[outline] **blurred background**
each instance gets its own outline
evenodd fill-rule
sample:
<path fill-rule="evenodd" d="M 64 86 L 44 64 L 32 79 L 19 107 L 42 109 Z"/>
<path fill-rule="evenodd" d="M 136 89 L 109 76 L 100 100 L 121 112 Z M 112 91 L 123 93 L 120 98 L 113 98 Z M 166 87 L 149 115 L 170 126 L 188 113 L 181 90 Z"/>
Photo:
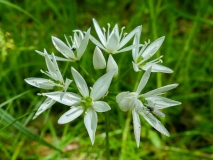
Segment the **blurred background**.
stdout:
<path fill-rule="evenodd" d="M 205 159 L 213 159 L 213 52 L 213 0 L 199 0 L 195 1 L 187 0 L 182 1 L 176 0 L 171 1 L 167 0 L 120 0 L 116 1 L 90 0 L 75 1 L 71 0 L 38 0 L 34 1 L 28 0 L 0 0 L 0 159 L 101 159 L 106 159 L 108 151 L 111 159 L 147 159 Z M 34 120 L 32 118 L 36 110 L 45 98 L 35 95 L 42 91 L 26 84 L 23 78 L 34 77 L 41 77 L 46 78 L 39 69 L 47 70 L 43 57 L 38 55 L 35 50 L 43 51 L 44 48 L 59 55 L 52 44 L 51 35 L 56 36 L 64 40 L 64 35 L 72 35 L 74 29 L 86 30 L 91 26 L 91 34 L 97 37 L 92 22 L 92 18 L 96 19 L 102 27 L 106 27 L 109 22 L 113 27 L 117 22 L 120 27 L 125 26 L 125 32 L 129 32 L 139 25 L 143 25 L 141 40 L 143 42 L 148 40 L 153 41 L 159 37 L 166 36 L 165 40 L 158 54 L 164 55 L 163 64 L 173 69 L 175 73 L 169 74 L 153 74 L 146 90 L 173 83 L 179 83 L 178 87 L 168 93 L 166 97 L 182 102 L 182 105 L 169 108 L 163 111 L 167 116 L 160 119 L 172 136 L 166 137 L 158 133 L 143 120 L 140 147 L 136 148 L 132 125 L 132 121 L 127 125 L 127 113 L 120 112 L 116 103 L 111 102 L 111 107 L 109 123 L 109 148 L 107 152 L 104 136 L 105 130 L 104 115 L 99 114 L 98 125 L 95 144 L 92 146 L 83 123 L 83 116 L 66 125 L 58 125 L 56 120 L 68 109 L 64 105 L 57 104 Z M 131 53 L 114 55 L 118 62 L 120 67 L 130 63 Z M 133 74 L 128 78 L 128 82 L 124 78 L 120 88 L 131 90 L 137 77 Z M 90 42 L 86 56 L 91 57 L 94 50 L 94 45 Z M 90 59 L 85 58 L 81 61 L 85 68 Z M 71 79 L 70 68 L 67 73 Z M 64 65 L 59 62 L 59 66 Z"/>

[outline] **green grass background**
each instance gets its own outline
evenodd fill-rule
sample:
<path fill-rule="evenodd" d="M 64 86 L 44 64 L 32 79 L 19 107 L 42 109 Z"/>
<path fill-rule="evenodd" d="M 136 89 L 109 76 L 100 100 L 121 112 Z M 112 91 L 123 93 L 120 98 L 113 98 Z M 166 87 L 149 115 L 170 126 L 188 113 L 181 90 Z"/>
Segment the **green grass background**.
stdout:
<path fill-rule="evenodd" d="M 171 1 L 167 0 L 120 0 L 116 1 L 88 0 L 77 1 L 71 0 L 20 0 L 0 0 L 0 120 L 0 159 L 20 160 L 25 159 L 83 159 L 107 159 L 108 152 L 111 159 L 158 159 L 167 160 L 213 159 L 213 52 L 213 0 L 187 0 L 181 1 L 175 0 Z M 117 104 L 113 102 L 114 96 L 110 97 L 109 102 L 112 109 L 108 114 L 109 122 L 109 150 L 107 150 L 104 137 L 105 129 L 105 123 L 104 114 L 98 114 L 98 125 L 95 144 L 92 146 L 83 123 L 83 116 L 66 125 L 58 125 L 57 120 L 69 107 L 57 104 L 34 120 L 32 120 L 34 113 L 45 98 L 35 94 L 42 91 L 26 84 L 23 78 L 34 77 L 46 77 L 40 73 L 40 69 L 46 70 L 43 57 L 39 56 L 34 50 L 42 51 L 45 47 L 48 51 L 60 55 L 53 46 L 51 40 L 52 35 L 63 39 L 64 34 L 72 35 L 72 29 L 80 29 L 86 31 L 90 26 L 92 35 L 96 35 L 92 22 L 92 18 L 96 18 L 100 25 L 106 27 L 108 22 L 113 26 L 116 22 L 120 27 L 126 26 L 125 31 L 129 32 L 138 25 L 143 25 L 141 41 L 149 40 L 153 41 L 161 36 L 167 36 L 157 55 L 163 54 L 164 65 L 174 69 L 174 74 L 152 74 L 149 83 L 146 87 L 147 90 L 172 83 L 179 83 L 178 88 L 168 92 L 167 97 L 182 102 L 182 105 L 169 108 L 163 111 L 167 118 L 159 118 L 169 131 L 172 136 L 166 137 L 158 133 L 143 120 L 140 147 L 136 148 L 131 119 L 128 114 L 120 111 Z M 96 80 L 101 73 L 94 72 L 90 65 L 93 51 L 95 46 L 90 42 L 86 53 L 81 61 L 81 65 L 85 68 L 90 75 L 86 75 L 81 69 L 80 72 L 90 81 L 91 75 Z M 137 80 L 137 74 L 131 72 L 114 85 L 116 93 L 121 89 L 132 91 Z M 119 64 L 121 74 L 131 66 L 131 52 L 114 55 Z M 70 66 L 76 64 L 59 63 L 62 69 L 62 73 L 66 73 L 67 77 L 71 79 Z"/>

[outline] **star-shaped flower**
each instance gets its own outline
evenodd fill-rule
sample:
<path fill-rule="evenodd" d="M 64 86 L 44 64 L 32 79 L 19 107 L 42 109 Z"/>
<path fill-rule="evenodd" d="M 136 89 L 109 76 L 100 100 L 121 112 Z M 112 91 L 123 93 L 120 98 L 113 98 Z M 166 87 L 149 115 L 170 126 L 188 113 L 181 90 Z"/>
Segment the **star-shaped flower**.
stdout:
<path fill-rule="evenodd" d="M 170 90 L 178 86 L 178 84 L 173 84 L 161 87 L 143 94 L 140 94 L 143 89 L 148 81 L 151 71 L 151 66 L 144 74 L 140 81 L 139 85 L 138 86 L 136 92 L 123 92 L 119 93 L 116 97 L 116 101 L 118 104 L 121 110 L 124 111 L 132 110 L 133 121 L 134 129 L 134 134 L 136 139 L 137 147 L 139 147 L 140 139 L 141 126 L 140 119 L 138 114 L 142 115 L 148 123 L 158 131 L 167 136 L 169 136 L 169 132 L 167 130 L 161 123 L 153 114 L 164 117 L 165 115 L 158 109 L 163 109 L 169 107 L 178 105 L 182 104 L 180 102 L 159 96 Z"/>
<path fill-rule="evenodd" d="M 120 34 L 119 31 L 117 23 L 112 30 L 111 32 L 110 29 L 110 24 L 108 24 L 108 27 L 107 32 L 105 28 L 101 29 L 98 23 L 95 19 L 93 19 L 93 23 L 97 34 L 101 42 L 101 43 L 97 40 L 91 35 L 90 36 L 91 41 L 97 46 L 107 52 L 107 53 L 114 54 L 123 52 L 128 51 L 134 48 L 135 46 L 133 45 L 123 48 L 138 31 L 141 27 L 141 26 L 136 27 L 135 29 L 128 34 L 124 34 L 123 36 L 123 31 L 125 27 L 122 28 Z"/>
<path fill-rule="evenodd" d="M 59 124 L 64 124 L 70 122 L 78 117 L 84 112 L 85 112 L 84 121 L 85 126 L 87 130 L 92 143 L 93 144 L 94 144 L 96 128 L 97 128 L 97 113 L 95 112 L 105 112 L 111 109 L 109 105 L 105 102 L 100 100 L 106 93 L 107 92 L 113 77 L 114 73 L 115 72 L 109 72 L 100 77 L 94 84 L 92 88 L 90 93 L 89 90 L 85 80 L 84 79 L 73 67 L 71 70 L 74 80 L 79 91 L 81 95 L 76 94 L 71 92 L 59 92 L 45 93 L 41 94 L 44 95 L 56 101 L 65 105 L 71 106 L 71 109 L 66 112 L 62 115 L 58 121 Z"/>
<path fill-rule="evenodd" d="M 44 78 L 36 78 L 34 77 L 30 78 L 26 78 L 25 81 L 32 86 L 44 89 L 52 89 L 57 88 L 60 90 L 66 91 L 72 81 L 67 78 L 65 82 L 60 71 L 54 55 L 55 54 L 50 55 L 49 56 L 45 49 L 44 52 L 44 53 L 46 64 L 48 71 L 45 72 L 41 70 L 41 72 L 45 74 L 52 79 L 52 80 Z M 55 102 L 53 99 L 49 98 L 47 98 L 41 105 L 37 111 L 33 118 L 34 119 L 38 116 L 43 112 L 52 106 Z"/>
<path fill-rule="evenodd" d="M 141 49 L 140 48 L 140 38 L 141 30 L 138 30 L 138 31 L 135 35 L 133 43 L 136 47 L 132 49 L 133 65 L 133 69 L 137 72 L 141 70 L 148 70 L 151 66 L 152 68 L 151 72 L 157 72 L 170 73 L 174 72 L 169 68 L 158 64 L 156 63 L 162 63 L 161 57 L 162 59 L 163 55 L 158 58 L 151 61 L 147 62 L 158 50 L 162 44 L 164 40 L 165 37 L 164 36 L 159 38 L 149 45 L 148 44 L 150 43 L 145 42 L 145 43 Z"/>
<path fill-rule="evenodd" d="M 80 60 L 85 51 L 89 41 L 90 34 L 90 30 L 89 28 L 85 34 L 81 31 L 79 30 L 73 30 L 74 34 L 73 39 L 70 35 L 70 38 L 72 42 L 72 47 L 70 44 L 66 36 L 65 37 L 66 41 L 68 45 L 67 45 L 62 41 L 56 37 L 52 36 L 52 40 L 53 44 L 55 47 L 65 58 L 59 57 L 56 56 L 56 60 L 61 61 L 66 61 L 75 62 Z M 43 56 L 45 55 L 44 53 L 36 50 L 36 52 Z"/>

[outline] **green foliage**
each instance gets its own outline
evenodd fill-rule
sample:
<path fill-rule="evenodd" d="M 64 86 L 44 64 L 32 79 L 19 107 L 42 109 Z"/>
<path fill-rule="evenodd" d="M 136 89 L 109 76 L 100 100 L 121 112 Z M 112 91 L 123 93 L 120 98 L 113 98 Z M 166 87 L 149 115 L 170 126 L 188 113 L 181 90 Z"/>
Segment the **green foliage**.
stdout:
<path fill-rule="evenodd" d="M 193 3 L 189 0 L 181 1 L 156 0 L 144 1 L 136 0 L 112 1 L 90 0 L 81 1 L 39 0 L 34 1 L 28 0 L 20 1 L 16 0 L 10 1 L 0 0 L 0 44 L 5 44 L 1 38 L 9 34 L 9 40 L 13 42 L 13 47 L 6 49 L 7 55 L 0 66 L 0 84 L 1 88 L 0 97 L 0 159 L 61 159 L 65 158 L 72 159 L 104 159 L 109 152 L 111 159 L 155 159 L 213 159 L 213 122 L 213 68 L 212 64 L 213 60 L 212 30 L 213 22 L 213 2 L 209 0 L 197 1 Z M 57 124 L 58 117 L 68 109 L 60 104 L 54 105 L 50 111 L 44 113 L 34 120 L 31 119 L 39 105 L 44 99 L 36 94 L 39 90 L 28 85 L 24 82 L 24 78 L 33 77 L 43 77 L 39 70 L 46 68 L 43 57 L 38 55 L 34 50 L 42 51 L 45 46 L 49 53 L 53 52 L 58 55 L 51 41 L 52 34 L 62 39 L 64 35 L 72 35 L 72 29 L 80 29 L 85 31 L 92 26 L 92 18 L 96 18 L 101 26 L 107 26 L 108 23 L 126 26 L 125 32 L 129 32 L 138 25 L 142 25 L 142 41 L 153 40 L 165 35 L 165 41 L 160 49 L 160 53 L 164 55 L 164 65 L 174 69 L 174 74 L 151 74 L 151 80 L 146 87 L 147 90 L 172 83 L 179 83 L 179 87 L 173 91 L 169 93 L 168 97 L 181 102 L 182 105 L 165 110 L 166 118 L 161 118 L 171 135 L 169 138 L 159 134 L 142 119 L 142 126 L 141 145 L 139 149 L 136 148 L 131 119 L 128 113 L 120 112 L 114 98 L 109 98 L 112 110 L 108 114 L 109 120 L 108 125 L 110 150 L 106 151 L 105 116 L 100 114 L 95 143 L 92 147 L 81 117 L 66 125 Z M 131 90 L 138 78 L 135 73 L 130 73 L 130 76 L 115 80 L 122 85 L 122 90 Z M 90 80 L 89 74 L 95 71 L 88 65 L 88 58 L 92 55 L 95 46 L 88 49 L 81 61 L 82 68 L 86 68 L 87 72 L 81 71 Z M 114 56 L 120 67 L 120 74 L 125 72 L 123 65 L 130 65 L 131 52 L 123 54 L 118 54 Z M 67 64 L 62 72 L 71 76 L 70 65 Z M 0 58 L 5 54 L 0 47 Z M 93 26 L 90 32 L 95 35 Z M 94 80 L 90 79 L 91 86 Z M 97 73 L 98 78 L 102 73 Z M 119 86 L 115 84 L 115 88 Z"/>

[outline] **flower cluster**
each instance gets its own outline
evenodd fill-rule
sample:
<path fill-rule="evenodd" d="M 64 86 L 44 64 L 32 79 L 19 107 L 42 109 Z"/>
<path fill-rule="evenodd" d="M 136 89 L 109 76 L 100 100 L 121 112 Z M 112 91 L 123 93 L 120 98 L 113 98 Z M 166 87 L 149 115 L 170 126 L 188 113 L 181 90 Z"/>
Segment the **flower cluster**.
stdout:
<path fill-rule="evenodd" d="M 35 114 L 33 118 L 34 119 L 57 102 L 70 107 L 70 109 L 61 116 L 58 121 L 59 124 L 69 123 L 81 115 L 84 114 L 84 123 L 92 143 L 94 144 L 96 131 L 98 120 L 97 112 L 108 112 L 111 108 L 107 101 L 105 100 L 104 96 L 110 96 L 109 88 L 113 82 L 113 78 L 119 75 L 119 67 L 113 56 L 116 54 L 132 51 L 132 71 L 139 72 L 145 71 L 137 87 L 136 91 L 119 91 L 116 97 L 115 100 L 122 111 L 132 111 L 134 134 L 136 139 L 137 147 L 139 147 L 140 142 L 141 128 L 140 115 L 153 127 L 158 131 L 167 136 L 169 136 L 169 132 L 153 114 L 162 117 L 166 116 L 159 110 L 169 107 L 181 104 L 180 102 L 169 99 L 161 96 L 166 92 L 178 86 L 178 84 L 173 84 L 164 86 L 142 94 L 141 93 L 147 83 L 151 73 L 152 72 L 172 73 L 173 72 L 170 68 L 163 66 L 157 63 L 162 63 L 161 56 L 156 59 L 148 61 L 151 57 L 153 57 L 163 43 L 165 37 L 164 36 L 154 41 L 153 43 L 147 42 L 140 44 L 140 37 L 142 29 L 142 26 L 138 26 L 128 34 L 124 32 L 124 26 L 119 33 L 119 28 L 117 24 L 111 29 L 109 23 L 107 29 L 100 27 L 97 21 L 93 19 L 94 28 L 98 36 L 99 40 L 90 34 L 90 28 L 85 32 L 78 30 L 74 30 L 74 35 L 69 37 L 72 44 L 70 44 L 67 37 L 65 36 L 66 43 L 56 37 L 52 36 L 52 42 L 57 51 L 61 53 L 64 57 L 58 57 L 53 53 L 49 55 L 45 48 L 44 51 L 35 51 L 44 57 L 48 71 L 41 70 L 42 73 L 49 77 L 48 79 L 44 78 L 26 78 L 25 81 L 32 86 L 47 90 L 51 90 L 51 92 L 38 93 L 41 95 L 47 97 L 45 101 L 41 105 Z M 92 59 L 94 69 L 97 70 L 106 69 L 106 72 L 95 81 L 92 87 L 88 87 L 86 80 L 72 65 L 71 70 L 73 80 L 67 79 L 69 78 L 64 79 L 60 71 L 57 61 L 63 61 L 79 63 L 87 48 L 89 41 L 91 41 L 96 45 Z M 70 92 L 70 85 L 72 81 L 76 82 L 74 86 L 79 93 Z M 104 55 L 102 51 L 109 53 Z M 108 56 L 107 62 L 105 59 L 106 55 Z M 129 47 L 125 45 L 130 44 Z"/>

